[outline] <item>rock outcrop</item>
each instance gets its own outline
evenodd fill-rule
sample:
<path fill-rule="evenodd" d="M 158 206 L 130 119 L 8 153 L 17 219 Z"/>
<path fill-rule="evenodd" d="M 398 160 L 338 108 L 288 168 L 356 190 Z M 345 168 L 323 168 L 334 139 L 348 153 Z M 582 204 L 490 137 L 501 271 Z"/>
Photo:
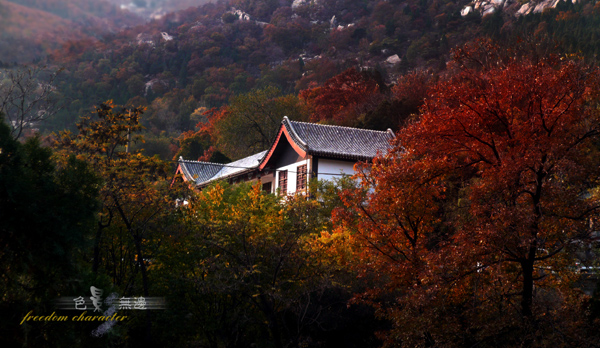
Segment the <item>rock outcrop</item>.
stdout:
<path fill-rule="evenodd" d="M 517 16 L 526 15 L 532 13 L 539 13 L 548 8 L 554 8 L 562 1 L 567 1 L 565 0 L 534 0 L 525 2 L 517 0 L 476 0 L 463 8 L 461 14 L 463 17 L 476 12 L 484 16 L 494 13 L 497 11 L 507 11 Z M 572 0 L 574 4 L 578 0 Z"/>

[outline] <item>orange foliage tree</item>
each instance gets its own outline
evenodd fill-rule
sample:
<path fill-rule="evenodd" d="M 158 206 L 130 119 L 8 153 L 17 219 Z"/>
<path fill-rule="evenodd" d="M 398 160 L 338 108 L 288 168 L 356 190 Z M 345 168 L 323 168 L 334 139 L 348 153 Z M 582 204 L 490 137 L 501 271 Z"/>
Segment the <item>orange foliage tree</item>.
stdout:
<path fill-rule="evenodd" d="M 196 126 L 196 130 L 190 130 L 182 133 L 176 140 L 178 148 L 173 160 L 178 160 L 180 156 L 185 159 L 192 160 L 206 161 L 220 163 L 226 163 L 232 161 L 224 155 L 212 145 L 218 138 L 218 134 L 215 127 L 216 124 L 228 115 L 228 108 L 226 106 L 219 108 L 212 108 L 204 112 L 202 116 L 206 118 L 205 122 L 199 122 Z"/>
<path fill-rule="evenodd" d="M 166 220 L 170 210 L 174 209 L 174 200 L 178 195 L 177 186 L 169 187 L 171 172 L 168 164 L 156 157 L 148 157 L 141 154 L 141 150 L 129 151 L 130 140 L 135 141 L 144 140 L 136 134 L 141 130 L 140 117 L 144 109 L 131 107 L 125 108 L 114 105 L 112 100 L 99 105 L 91 117 L 83 117 L 81 122 L 77 124 L 78 133 L 74 134 L 69 131 L 62 131 L 55 141 L 54 146 L 62 156 L 74 155 L 79 159 L 88 163 L 103 181 L 100 188 L 101 210 L 98 216 L 93 252 L 90 258 L 92 262 L 92 270 L 95 274 L 104 273 L 111 276 L 113 284 L 122 288 L 124 293 L 131 292 L 139 273 L 142 279 L 141 289 L 145 296 L 149 296 L 148 260 L 158 253 L 161 229 L 166 228 Z"/>
<path fill-rule="evenodd" d="M 331 286 L 332 271 L 323 246 L 313 241 L 325 222 L 319 210 L 320 202 L 299 197 L 287 197 L 284 205 L 280 197 L 264 193 L 259 185 L 242 184 L 231 186 L 217 182 L 199 193 L 190 193 L 188 205 L 180 210 L 181 229 L 168 236 L 165 241 L 168 251 L 158 256 L 155 266 L 168 295 L 174 297 L 174 305 L 185 304 L 185 310 L 191 313 L 190 320 L 194 329 L 184 334 L 192 334 L 199 340 L 227 342 L 222 346 L 247 346 L 262 339 L 256 333 L 267 329 L 268 342 L 271 347 L 284 347 L 301 338 L 308 326 L 323 323 L 319 296 Z"/>
<path fill-rule="evenodd" d="M 352 237 L 359 273 L 374 283 L 373 289 L 356 297 L 372 302 L 394 326 L 386 341 L 390 345 L 402 342 L 411 346 L 519 345 L 538 346 L 561 344 L 584 345 L 596 336 L 585 330 L 581 291 L 577 289 L 576 248 L 591 237 L 600 207 L 598 192 L 599 174 L 598 138 L 600 134 L 598 104 L 599 78 L 597 70 L 569 57 L 521 55 L 521 51 L 501 50 L 484 40 L 456 51 L 449 78 L 437 84 L 424 104 L 420 119 L 400 132 L 394 149 L 388 154 L 375 160 L 371 170 L 362 175 L 362 189 L 348 192 L 343 196 L 347 208 L 336 213 L 339 229 Z"/>

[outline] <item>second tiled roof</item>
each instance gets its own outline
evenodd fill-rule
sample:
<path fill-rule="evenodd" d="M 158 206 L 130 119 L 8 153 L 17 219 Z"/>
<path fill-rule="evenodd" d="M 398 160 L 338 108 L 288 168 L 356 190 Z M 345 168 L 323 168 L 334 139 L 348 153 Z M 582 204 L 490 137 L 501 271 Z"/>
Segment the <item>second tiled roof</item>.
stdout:
<path fill-rule="evenodd" d="M 180 158 L 178 162 L 181 166 L 183 172 L 187 179 L 193 181 L 198 185 L 206 184 L 210 181 L 226 178 L 243 172 L 252 170 L 257 168 L 258 165 L 264 156 L 266 151 L 261 152 L 230 163 L 225 164 L 197 161 L 191 161 Z"/>

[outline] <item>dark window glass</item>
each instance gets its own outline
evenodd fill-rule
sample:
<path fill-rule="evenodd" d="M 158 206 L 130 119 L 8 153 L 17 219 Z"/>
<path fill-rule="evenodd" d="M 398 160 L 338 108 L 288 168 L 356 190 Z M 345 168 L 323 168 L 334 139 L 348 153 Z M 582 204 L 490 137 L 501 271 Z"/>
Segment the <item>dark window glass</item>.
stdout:
<path fill-rule="evenodd" d="M 283 171 L 280 171 L 279 174 L 279 184 L 280 194 L 282 194 L 282 195 L 287 193 L 287 174 L 288 174 L 287 170 Z"/>
<path fill-rule="evenodd" d="M 305 190 L 306 189 L 307 181 L 307 166 L 306 164 L 297 167 L 297 181 L 296 185 L 297 191 Z"/>

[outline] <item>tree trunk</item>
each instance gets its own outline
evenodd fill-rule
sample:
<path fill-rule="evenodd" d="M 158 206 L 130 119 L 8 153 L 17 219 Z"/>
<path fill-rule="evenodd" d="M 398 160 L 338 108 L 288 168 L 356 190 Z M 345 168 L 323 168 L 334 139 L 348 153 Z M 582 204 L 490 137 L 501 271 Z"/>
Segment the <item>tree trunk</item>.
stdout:
<path fill-rule="evenodd" d="M 522 261 L 521 264 L 523 275 L 522 291 L 521 312 L 524 317 L 531 318 L 533 315 L 532 307 L 533 303 L 533 293 L 534 281 L 533 279 L 535 248 L 531 247 L 529 254 L 530 257 Z"/>
<path fill-rule="evenodd" d="M 102 234 L 103 226 L 99 225 L 97 231 L 94 242 L 93 257 L 92 272 L 93 270 L 94 275 L 97 275 L 100 263 L 100 242 Z"/>
<path fill-rule="evenodd" d="M 142 238 L 130 231 L 135 243 L 136 250 L 138 257 L 138 265 L 139 265 L 142 277 L 143 289 L 143 293 L 145 298 L 149 298 L 149 283 L 146 266 L 144 262 L 144 256 L 142 252 L 142 248 L 141 244 L 142 242 Z M 151 345 L 152 343 L 151 320 L 150 315 L 150 311 L 146 311 L 146 324 L 145 343 Z"/>
<path fill-rule="evenodd" d="M 274 345 L 277 348 L 283 348 L 282 337 L 281 339 L 281 334 L 276 314 L 271 304 L 263 293 L 260 296 L 262 309 L 267 318 L 269 330 L 271 333 Z"/>
<path fill-rule="evenodd" d="M 112 210 L 108 209 L 108 213 L 109 215 L 107 223 L 102 223 L 102 218 L 98 223 L 98 227 L 94 242 L 93 259 L 92 270 L 95 275 L 97 275 L 100 263 L 100 255 L 101 241 L 103 229 L 108 227 L 111 224 L 113 216 Z"/>

